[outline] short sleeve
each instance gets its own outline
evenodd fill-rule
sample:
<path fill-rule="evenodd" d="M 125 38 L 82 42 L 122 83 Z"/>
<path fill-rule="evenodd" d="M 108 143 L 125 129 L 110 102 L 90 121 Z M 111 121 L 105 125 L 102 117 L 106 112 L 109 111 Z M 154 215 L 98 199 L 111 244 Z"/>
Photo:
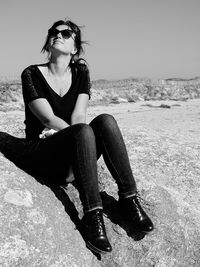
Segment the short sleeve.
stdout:
<path fill-rule="evenodd" d="M 81 82 L 79 92 L 79 94 L 84 93 L 89 95 L 89 100 L 91 97 L 91 85 L 89 71 L 87 67 L 85 66 L 81 68 Z"/>
<path fill-rule="evenodd" d="M 35 77 L 34 69 L 30 66 L 23 71 L 21 75 L 22 87 L 22 91 L 25 104 L 27 104 L 36 99 L 41 98 L 45 98 L 44 91 L 43 93 L 42 87 L 39 83 L 36 76 Z"/>

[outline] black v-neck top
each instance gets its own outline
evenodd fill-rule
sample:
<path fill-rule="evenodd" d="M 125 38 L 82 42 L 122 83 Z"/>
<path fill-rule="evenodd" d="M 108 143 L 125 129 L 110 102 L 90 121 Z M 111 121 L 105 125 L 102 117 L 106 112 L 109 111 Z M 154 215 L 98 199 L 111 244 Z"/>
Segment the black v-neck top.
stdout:
<path fill-rule="evenodd" d="M 21 75 L 22 83 L 22 91 L 24 100 L 25 108 L 25 120 L 24 122 L 26 127 L 25 130 L 27 140 L 38 139 L 40 134 L 45 127 L 39 120 L 31 111 L 28 105 L 32 101 L 39 98 L 45 98 L 50 104 L 55 115 L 59 117 L 65 121 L 70 124 L 71 115 L 73 111 L 77 98 L 79 94 L 88 94 L 90 98 L 90 81 L 89 72 L 85 64 L 81 64 L 77 65 L 73 64 L 71 66 L 72 76 L 72 80 L 71 85 L 69 89 L 65 95 L 61 97 L 52 89 L 38 67 L 39 65 L 32 65 L 28 67 L 23 71 Z"/>

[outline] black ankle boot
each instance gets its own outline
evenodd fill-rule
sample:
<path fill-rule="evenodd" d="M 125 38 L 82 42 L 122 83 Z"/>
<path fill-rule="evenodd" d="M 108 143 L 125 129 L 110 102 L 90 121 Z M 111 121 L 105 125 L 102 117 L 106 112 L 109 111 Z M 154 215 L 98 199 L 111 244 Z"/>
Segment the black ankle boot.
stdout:
<path fill-rule="evenodd" d="M 98 253 L 102 253 L 111 252 L 112 248 L 110 244 L 106 235 L 106 232 L 104 223 L 103 218 L 103 214 L 101 209 L 97 209 L 92 211 L 85 214 L 82 220 L 83 224 L 83 228 L 85 240 L 87 247 L 92 250 Z"/>
<path fill-rule="evenodd" d="M 153 230 L 154 227 L 152 222 L 151 220 L 141 206 L 139 202 L 138 197 L 136 194 L 135 196 L 129 197 L 131 198 L 120 199 L 118 203 L 119 205 L 120 212 L 133 226 L 133 232 L 140 232 L 147 233 Z"/>

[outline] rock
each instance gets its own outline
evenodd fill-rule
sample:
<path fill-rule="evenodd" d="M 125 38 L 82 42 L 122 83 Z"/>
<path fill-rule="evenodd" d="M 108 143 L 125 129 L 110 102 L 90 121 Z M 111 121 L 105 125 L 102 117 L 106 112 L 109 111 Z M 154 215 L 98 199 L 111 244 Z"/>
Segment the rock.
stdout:
<path fill-rule="evenodd" d="M 7 267 L 19 266 L 22 267 L 32 266 L 51 267 L 63 267 L 82 266 L 87 267 L 100 266 L 99 262 L 90 251 L 86 248 L 85 243 L 80 233 L 79 228 L 80 220 L 76 211 L 69 198 L 61 187 L 56 188 L 50 187 L 39 182 L 33 177 L 24 172 L 7 159 L 0 153 L 0 246 L 0 266 Z M 10 133 L 20 136 L 21 132 L 19 130 L 22 126 L 21 121 L 15 120 L 17 117 L 21 119 L 24 117 L 15 115 L 12 113 L 8 120 L 7 114 L 2 114 L 1 119 L 2 123 L 1 126 L 3 130 L 6 130 L 6 121 L 13 120 L 13 125 L 19 123 L 18 128 L 9 126 Z M 0 136 L 0 148 L 2 145 L 2 141 L 6 142 L 6 135 L 1 133 Z"/>
<path fill-rule="evenodd" d="M 0 229 L 1 233 L 0 238 L 0 266 L 17 266 L 24 267 L 31 266 L 46 266 L 50 267 L 57 266 L 61 267 L 82 266 L 100 266 L 90 251 L 86 247 L 84 242 L 79 232 L 67 213 L 68 210 L 69 200 L 62 191 L 58 189 L 54 192 L 46 186 L 39 183 L 32 177 L 15 166 L 1 155 L 0 160 L 1 165 L 0 174 Z M 61 196 L 63 199 L 63 204 L 61 201 Z"/>
<path fill-rule="evenodd" d="M 127 99 L 119 97 L 113 97 L 110 102 L 111 103 L 117 104 L 122 103 L 126 103 L 129 101 Z"/>
<path fill-rule="evenodd" d="M 82 215 L 82 209 L 77 190 L 73 185 L 61 188 L 52 188 L 40 183 L 35 179 L 18 168 L 2 156 L 0 158 L 0 195 L 1 199 L 0 210 L 0 266 L 39 266 L 43 267 L 50 266 L 90 266 L 113 267 L 145 267 L 150 266 L 161 267 L 200 267 L 200 252 L 199 248 L 200 232 L 199 224 L 200 218 L 200 188 L 199 177 L 200 163 L 199 146 L 200 138 L 191 131 L 186 134 L 179 131 L 175 135 L 168 129 L 155 130 L 134 124 L 134 128 L 122 128 L 132 167 L 142 199 L 143 206 L 155 224 L 155 230 L 147 236 L 137 235 L 130 236 L 130 226 L 119 216 L 117 208 L 117 187 L 101 158 L 98 167 L 100 189 L 104 206 L 106 227 L 108 236 L 113 248 L 112 252 L 100 257 L 91 253 L 86 247 L 79 231 L 79 219 Z M 21 135 L 22 124 L 22 115 L 16 115 L 9 113 L 1 116 L 1 130 L 6 130 L 8 123 L 19 126 L 9 128 L 10 133 L 14 133 L 18 128 L 17 136 Z"/>
<path fill-rule="evenodd" d="M 171 108 L 171 106 L 166 104 L 162 104 L 158 107 L 163 108 Z"/>
<path fill-rule="evenodd" d="M 154 105 L 156 104 L 152 105 L 151 103 L 148 103 L 141 106 L 145 106 L 155 108 L 170 108 L 172 107 L 168 104 L 162 104 L 164 103 L 160 104 Z"/>

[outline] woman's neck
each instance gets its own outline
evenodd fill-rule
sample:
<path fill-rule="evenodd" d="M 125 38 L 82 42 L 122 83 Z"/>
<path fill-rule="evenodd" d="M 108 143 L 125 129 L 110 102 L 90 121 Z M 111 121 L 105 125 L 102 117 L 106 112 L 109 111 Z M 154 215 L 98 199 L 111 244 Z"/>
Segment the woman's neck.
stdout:
<path fill-rule="evenodd" d="M 49 62 L 48 65 L 48 70 L 51 75 L 59 76 L 63 76 L 64 75 L 69 71 L 69 65 L 71 60 L 71 56 L 60 56 L 58 57 L 51 57 Z"/>

